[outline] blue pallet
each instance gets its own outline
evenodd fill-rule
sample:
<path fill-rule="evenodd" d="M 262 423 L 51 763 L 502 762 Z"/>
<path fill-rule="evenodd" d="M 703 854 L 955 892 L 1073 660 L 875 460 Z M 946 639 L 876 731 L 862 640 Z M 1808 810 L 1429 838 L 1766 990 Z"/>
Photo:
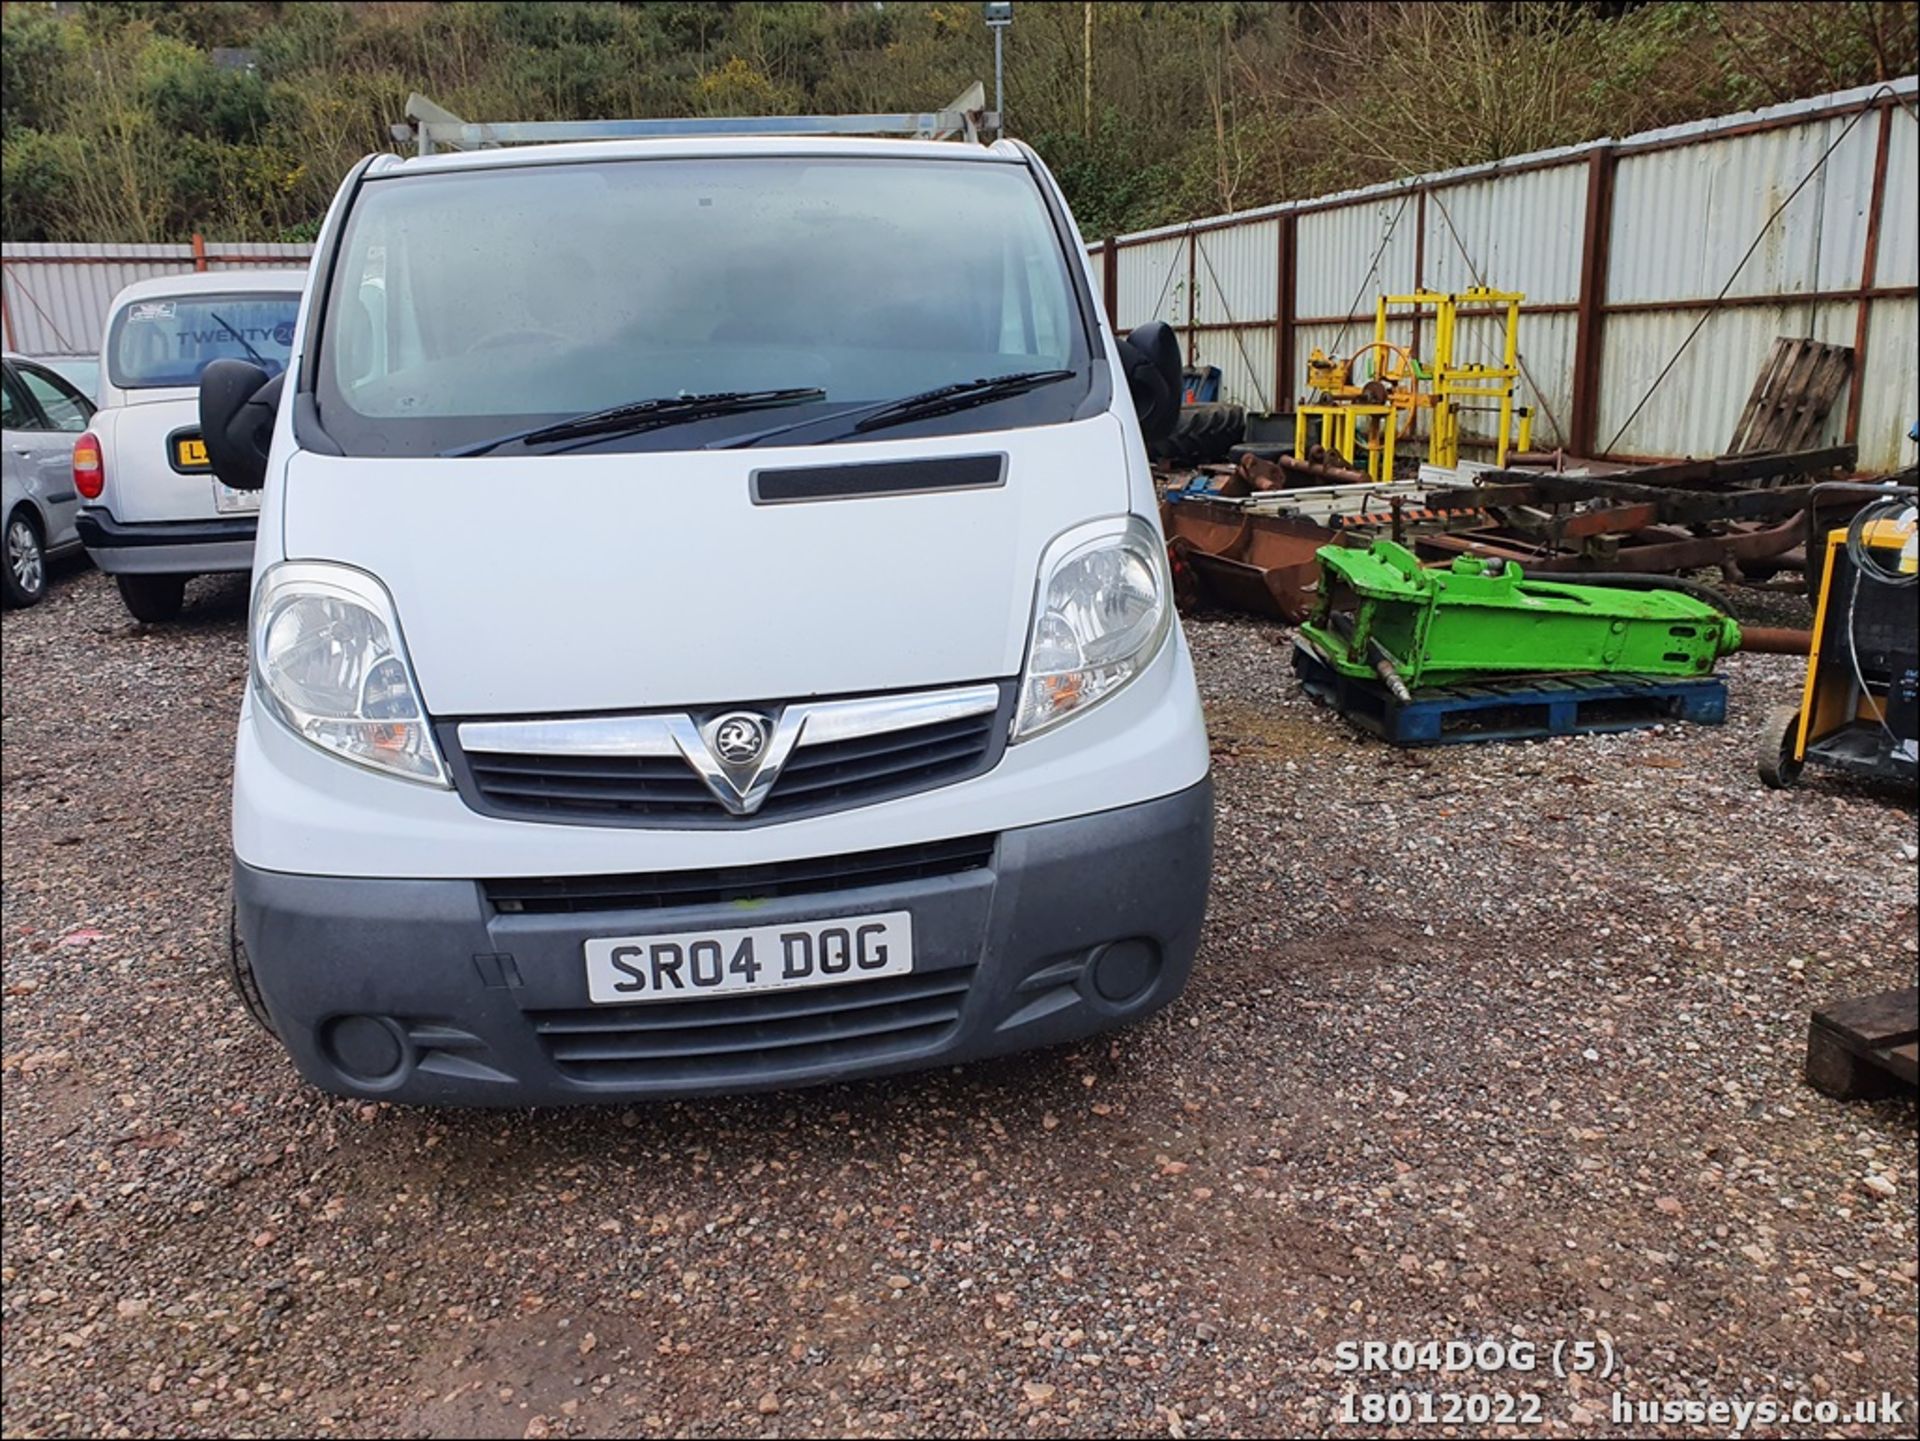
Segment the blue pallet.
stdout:
<path fill-rule="evenodd" d="M 1682 678 L 1609 674 L 1495 680 L 1418 689 L 1410 702 L 1397 702 L 1382 684 L 1349 677 L 1332 668 L 1303 643 L 1295 642 L 1292 665 L 1307 692 L 1335 708 L 1347 721 L 1398 746 L 1420 746 L 1623 731 L 1674 721 L 1716 725 L 1725 722 L 1726 686 L 1719 677 Z"/>

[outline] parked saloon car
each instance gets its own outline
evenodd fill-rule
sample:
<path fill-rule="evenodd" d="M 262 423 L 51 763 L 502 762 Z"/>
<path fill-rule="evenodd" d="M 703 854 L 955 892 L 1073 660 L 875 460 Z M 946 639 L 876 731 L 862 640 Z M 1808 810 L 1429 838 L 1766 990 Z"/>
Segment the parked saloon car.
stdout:
<path fill-rule="evenodd" d="M 197 385 L 212 360 L 238 356 L 274 375 L 286 366 L 305 272 L 290 270 L 169 275 L 135 283 L 122 290 L 113 302 L 101 353 L 100 410 L 71 453 L 72 477 L 84 502 L 78 521 L 80 536 L 98 567 L 114 576 L 127 609 L 141 621 L 170 621 L 181 609 L 186 581 L 195 575 L 250 570 L 260 496 L 220 485 L 209 468 L 198 422 Z"/>
<path fill-rule="evenodd" d="M 31 357 L 36 363 L 58 374 L 88 398 L 90 403 L 97 405 L 100 373 L 100 363 L 98 354 L 86 356 L 50 355 Z"/>
<path fill-rule="evenodd" d="M 93 403 L 75 386 L 41 362 L 8 353 L 4 360 L 4 470 L 0 501 L 0 521 L 4 526 L 4 571 L 0 571 L 0 597 L 9 607 L 33 605 L 44 597 L 48 581 L 47 558 L 79 547 L 75 523 L 80 503 L 72 477 L 71 458 L 75 438 L 85 430 L 94 410 Z"/>
<path fill-rule="evenodd" d="M 761 138 L 599 141 L 363 162 L 343 184 L 325 224 L 285 376 L 232 360 L 208 367 L 200 407 L 216 471 L 234 487 L 265 486 L 233 796 L 236 990 L 315 1084 L 342 1093 L 430 1103 L 556 1103 L 797 1085 L 952 1063 L 1085 1036 L 1165 1006 L 1188 980 L 1208 889 L 1212 828 L 1208 746 L 1188 650 L 1175 617 L 1142 429 L 1163 433 L 1179 401 L 1179 350 L 1163 324 L 1118 341 L 1104 327 L 1077 232 L 1052 177 L 1024 144 Z"/>

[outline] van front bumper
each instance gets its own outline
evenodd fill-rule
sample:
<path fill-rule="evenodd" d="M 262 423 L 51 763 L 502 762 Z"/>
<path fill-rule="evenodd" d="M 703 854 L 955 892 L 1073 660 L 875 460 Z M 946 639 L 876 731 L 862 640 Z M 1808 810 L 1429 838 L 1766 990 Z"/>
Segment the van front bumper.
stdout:
<path fill-rule="evenodd" d="M 164 574 L 199 575 L 251 571 L 258 520 L 254 514 L 190 520 L 131 523 L 117 521 L 107 510 L 83 507 L 76 520 L 76 532 L 97 569 L 110 574 L 160 575 Z"/>
<path fill-rule="evenodd" d="M 517 1105 L 604 1102 L 805 1086 L 947 1065 L 1078 1039 L 1153 1013 L 1184 989 L 1198 944 L 1210 875 L 1213 817 L 1210 779 L 1167 797 L 1084 816 L 1004 831 L 979 843 L 986 863 L 951 873 L 817 890 L 782 882 L 780 899 L 632 909 L 520 912 L 495 907 L 482 882 L 289 875 L 234 863 L 237 926 L 273 1025 L 305 1078 L 329 1092 L 434 1105 Z M 583 946 L 588 939 L 776 925 L 901 910 L 913 914 L 913 974 L 802 990 L 647 1005 L 594 1006 L 588 997 Z"/>

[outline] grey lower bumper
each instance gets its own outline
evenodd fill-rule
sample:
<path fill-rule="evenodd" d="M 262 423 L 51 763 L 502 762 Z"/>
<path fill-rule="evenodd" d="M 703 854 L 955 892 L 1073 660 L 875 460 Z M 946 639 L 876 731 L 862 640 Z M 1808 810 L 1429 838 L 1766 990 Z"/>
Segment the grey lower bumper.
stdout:
<path fill-rule="evenodd" d="M 205 520 L 124 523 L 101 508 L 83 509 L 76 521 L 77 532 L 97 569 L 110 574 L 161 575 L 167 574 L 196 575 L 251 571 L 258 517 L 246 514 Z"/>
<path fill-rule="evenodd" d="M 1179 995 L 1191 970 L 1208 892 L 1213 824 L 1210 780 L 1161 800 L 1000 834 L 987 866 L 956 874 L 783 896 L 751 905 L 753 926 L 907 909 L 913 915 L 914 974 L 774 994 L 635 1006 L 594 1006 L 588 998 L 582 945 L 589 938 L 725 929 L 744 924 L 740 903 L 515 915 L 494 909 L 479 882 L 305 877 L 234 866 L 238 926 L 274 1026 L 304 1076 L 327 1091 L 425 1104 L 502 1105 L 576 1103 L 802 1086 L 944 1065 L 1080 1038 L 1152 1013 Z"/>

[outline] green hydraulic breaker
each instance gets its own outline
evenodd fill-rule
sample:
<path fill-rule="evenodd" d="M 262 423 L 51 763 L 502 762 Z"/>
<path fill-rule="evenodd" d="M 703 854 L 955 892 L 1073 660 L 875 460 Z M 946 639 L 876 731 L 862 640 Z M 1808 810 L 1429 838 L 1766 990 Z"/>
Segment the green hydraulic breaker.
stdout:
<path fill-rule="evenodd" d="M 1323 575 L 1320 598 L 1300 633 L 1332 667 L 1350 676 L 1381 680 L 1403 701 L 1411 688 L 1498 677 L 1579 673 L 1700 676 L 1712 673 L 1717 658 L 1740 648 L 1739 625 L 1704 601 L 1679 591 L 1629 590 L 1528 578 L 1518 565 L 1469 557 L 1456 558 L 1449 569 L 1426 569 L 1405 547 L 1381 539 L 1365 550 L 1330 546 L 1319 549 Z"/>

